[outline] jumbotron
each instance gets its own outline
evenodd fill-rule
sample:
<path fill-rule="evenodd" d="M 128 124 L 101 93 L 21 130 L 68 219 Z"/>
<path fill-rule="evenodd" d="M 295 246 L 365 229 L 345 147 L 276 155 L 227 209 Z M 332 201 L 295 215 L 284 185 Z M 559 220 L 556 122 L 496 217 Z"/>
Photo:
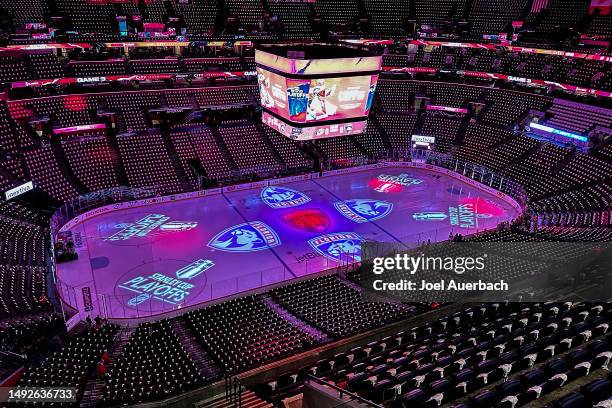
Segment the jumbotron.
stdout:
<path fill-rule="evenodd" d="M 0 406 L 263 408 L 267 407 L 476 408 L 611 408 L 612 404 L 612 0 L 0 0 Z M 427 269 L 426 259 L 441 260 L 451 268 Z M 404 268 L 393 261 L 420 259 Z"/>

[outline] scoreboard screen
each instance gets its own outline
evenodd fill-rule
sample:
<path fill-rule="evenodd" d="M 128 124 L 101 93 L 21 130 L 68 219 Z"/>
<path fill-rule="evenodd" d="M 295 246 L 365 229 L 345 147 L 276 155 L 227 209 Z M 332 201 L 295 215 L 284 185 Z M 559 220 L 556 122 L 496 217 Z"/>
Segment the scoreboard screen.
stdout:
<path fill-rule="evenodd" d="M 307 140 L 361 133 L 365 131 L 368 115 L 373 102 L 383 57 L 350 47 L 321 44 L 307 44 L 305 45 L 278 45 L 264 46 L 256 51 L 255 58 L 261 105 L 264 112 L 262 119 L 264 123 L 287 136 L 299 140 Z"/>
<path fill-rule="evenodd" d="M 287 78 L 259 67 L 257 71 L 259 88 L 262 107 L 291 122 L 300 123 L 350 119 L 368 116 L 371 107 L 378 77 L 377 75 L 361 75 L 357 76 L 304 79 Z"/>

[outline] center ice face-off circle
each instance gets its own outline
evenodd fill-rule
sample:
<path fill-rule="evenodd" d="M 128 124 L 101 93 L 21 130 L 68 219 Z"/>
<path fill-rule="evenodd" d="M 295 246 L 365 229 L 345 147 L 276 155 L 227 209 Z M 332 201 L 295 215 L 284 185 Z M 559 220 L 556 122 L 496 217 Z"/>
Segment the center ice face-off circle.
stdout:
<path fill-rule="evenodd" d="M 296 209 L 285 213 L 280 216 L 280 219 L 287 225 L 295 229 L 306 232 L 320 233 L 326 231 L 330 228 L 331 222 L 330 218 L 323 210 L 316 208 L 312 208 L 310 209 Z"/>

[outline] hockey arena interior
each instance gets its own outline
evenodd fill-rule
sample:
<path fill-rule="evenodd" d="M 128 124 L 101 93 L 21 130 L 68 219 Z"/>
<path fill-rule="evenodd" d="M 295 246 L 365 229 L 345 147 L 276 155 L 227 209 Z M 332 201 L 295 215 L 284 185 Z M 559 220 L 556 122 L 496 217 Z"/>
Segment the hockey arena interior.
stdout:
<path fill-rule="evenodd" d="M 612 408 L 612 290 L 610 254 L 612 233 L 612 0 L 0 0 L 0 405 L 5 406 L 225 408 L 234 407 L 507 408 L 530 407 L 567 408 Z M 444 298 L 429 285 L 423 298 L 371 295 L 370 248 L 394 248 L 391 255 L 433 253 L 456 258 L 455 246 L 488 251 L 504 244 L 514 252 L 511 263 L 489 256 L 496 269 L 485 276 L 502 282 L 535 281 L 544 274 L 543 259 L 558 261 L 581 257 L 581 265 L 546 271 L 551 282 L 572 275 L 571 284 L 500 293 L 494 298 Z M 461 279 L 481 280 L 486 274 L 468 273 Z"/>

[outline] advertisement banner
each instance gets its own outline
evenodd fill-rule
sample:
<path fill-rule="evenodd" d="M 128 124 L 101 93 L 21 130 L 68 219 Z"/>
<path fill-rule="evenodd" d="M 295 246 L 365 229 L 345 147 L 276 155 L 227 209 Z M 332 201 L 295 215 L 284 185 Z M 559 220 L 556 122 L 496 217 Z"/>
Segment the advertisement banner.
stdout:
<path fill-rule="evenodd" d="M 86 286 L 82 288 L 82 292 L 84 309 L 85 312 L 91 312 L 93 309 L 93 305 L 91 293 L 91 290 L 89 286 Z"/>
<path fill-rule="evenodd" d="M 5 198 L 7 201 L 18 196 L 23 194 L 29 191 L 33 190 L 34 186 L 32 181 L 27 182 L 9 190 L 5 191 Z"/>

